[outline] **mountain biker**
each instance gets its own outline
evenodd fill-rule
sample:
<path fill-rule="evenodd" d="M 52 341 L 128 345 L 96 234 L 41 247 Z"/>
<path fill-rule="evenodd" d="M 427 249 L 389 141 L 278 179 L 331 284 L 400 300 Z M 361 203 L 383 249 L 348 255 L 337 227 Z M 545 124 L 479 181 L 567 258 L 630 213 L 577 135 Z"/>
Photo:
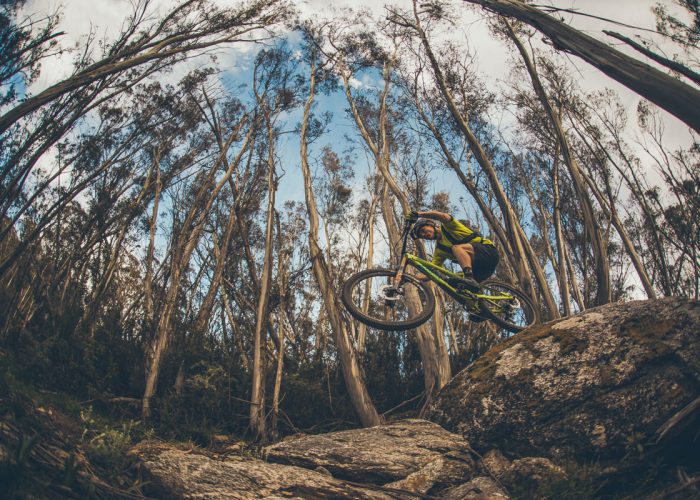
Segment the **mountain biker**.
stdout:
<path fill-rule="evenodd" d="M 473 291 L 479 291 L 479 284 L 493 274 L 499 261 L 499 255 L 492 241 L 483 237 L 476 231 L 468 227 L 450 215 L 439 211 L 426 211 L 420 212 L 413 210 L 406 217 L 408 221 L 414 224 L 411 233 L 413 239 L 426 239 L 436 241 L 436 248 L 432 258 L 432 263 L 441 266 L 446 259 L 457 261 L 463 272 L 463 278 L 449 278 L 448 283 L 458 288 L 467 288 Z M 421 275 L 421 279 L 426 278 Z"/>

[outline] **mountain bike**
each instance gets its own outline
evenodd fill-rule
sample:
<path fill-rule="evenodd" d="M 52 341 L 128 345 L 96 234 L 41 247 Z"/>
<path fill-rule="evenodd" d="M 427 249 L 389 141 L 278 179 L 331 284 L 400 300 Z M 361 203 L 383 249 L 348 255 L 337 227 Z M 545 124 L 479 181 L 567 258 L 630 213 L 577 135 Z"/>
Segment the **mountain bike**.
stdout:
<path fill-rule="evenodd" d="M 407 243 L 412 223 L 407 220 L 404 224 L 400 262 L 396 269 L 374 268 L 361 271 L 350 276 L 343 285 L 341 299 L 350 314 L 359 321 L 374 328 L 391 331 L 412 329 L 428 321 L 434 312 L 436 302 L 434 294 L 426 282 L 407 272 L 409 265 L 420 272 L 464 307 L 475 320 L 489 320 L 511 333 L 517 333 L 539 321 L 538 312 L 532 302 L 524 293 L 507 283 L 496 279 L 489 279 L 481 283 L 478 292 L 456 287 L 447 282 L 451 278 L 458 278 L 462 273 L 456 273 L 407 252 Z"/>

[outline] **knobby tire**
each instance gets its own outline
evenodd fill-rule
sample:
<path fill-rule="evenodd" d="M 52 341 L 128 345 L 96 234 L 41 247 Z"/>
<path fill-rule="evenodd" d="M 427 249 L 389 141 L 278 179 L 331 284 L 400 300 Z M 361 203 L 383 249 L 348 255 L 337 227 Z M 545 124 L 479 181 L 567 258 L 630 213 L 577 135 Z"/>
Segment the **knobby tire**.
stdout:
<path fill-rule="evenodd" d="M 362 287 L 367 285 L 368 281 L 377 279 L 392 280 L 396 275 L 396 271 L 385 269 L 376 268 L 361 271 L 349 277 L 342 286 L 341 300 L 351 315 L 359 321 L 371 327 L 384 330 L 395 331 L 412 329 L 428 321 L 434 312 L 435 304 L 435 296 L 428 286 L 413 276 L 404 273 L 402 286 L 406 289 L 413 286 L 423 299 L 420 311 L 408 311 L 410 316 L 400 321 L 382 319 L 372 314 L 372 311 L 364 312 L 361 304 L 355 302 L 355 295 L 362 291 Z M 396 305 L 403 306 L 398 300 Z M 375 307 L 379 304 L 371 304 Z"/>
<path fill-rule="evenodd" d="M 539 314 L 532 302 L 525 294 L 511 285 L 499 280 L 491 279 L 482 283 L 482 294 L 488 294 L 490 289 L 499 289 L 508 293 L 515 297 L 525 317 L 525 323 L 521 322 L 516 323 L 510 320 L 502 309 L 500 305 L 488 301 L 488 299 L 479 299 L 480 313 L 501 327 L 512 333 L 517 333 L 535 324 L 539 321 Z"/>

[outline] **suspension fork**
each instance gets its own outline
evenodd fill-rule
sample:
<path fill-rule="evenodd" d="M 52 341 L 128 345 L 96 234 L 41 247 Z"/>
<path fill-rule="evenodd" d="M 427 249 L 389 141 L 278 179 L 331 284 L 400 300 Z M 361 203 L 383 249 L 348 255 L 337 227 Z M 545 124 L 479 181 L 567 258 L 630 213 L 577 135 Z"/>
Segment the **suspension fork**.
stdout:
<path fill-rule="evenodd" d="M 401 259 L 397 273 L 395 279 L 394 286 L 398 287 L 402 280 L 405 270 L 407 262 L 406 251 L 408 239 L 408 236 L 412 223 L 407 220 L 404 222 L 404 226 L 402 236 L 402 240 Z"/>
<path fill-rule="evenodd" d="M 397 288 L 398 287 L 402 280 L 403 274 L 404 274 L 407 262 L 407 258 L 405 254 L 403 254 L 400 263 L 399 268 L 395 277 L 395 281 L 394 284 Z"/>

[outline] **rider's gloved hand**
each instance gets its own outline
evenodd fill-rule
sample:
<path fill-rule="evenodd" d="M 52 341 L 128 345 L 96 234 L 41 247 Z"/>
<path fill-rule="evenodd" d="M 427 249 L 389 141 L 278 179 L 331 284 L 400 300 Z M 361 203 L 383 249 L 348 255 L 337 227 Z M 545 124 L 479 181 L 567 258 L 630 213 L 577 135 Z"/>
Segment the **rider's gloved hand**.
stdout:
<path fill-rule="evenodd" d="M 413 223 L 417 221 L 419 217 L 419 213 L 415 210 L 411 210 L 410 212 L 405 215 L 406 220 L 411 223 Z"/>

